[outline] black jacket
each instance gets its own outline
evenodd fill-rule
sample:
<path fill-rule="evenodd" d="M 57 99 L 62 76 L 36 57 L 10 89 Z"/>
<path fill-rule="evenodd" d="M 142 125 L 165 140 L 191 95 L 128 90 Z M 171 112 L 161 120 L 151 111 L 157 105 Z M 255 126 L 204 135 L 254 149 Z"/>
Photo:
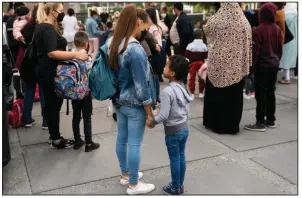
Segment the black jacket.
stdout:
<path fill-rule="evenodd" d="M 176 27 L 179 35 L 180 41 L 180 47 L 183 52 L 184 52 L 187 46 L 194 40 L 194 36 L 193 34 L 194 30 L 192 25 L 189 20 L 188 16 L 183 12 L 182 12 L 179 17 L 176 23 Z"/>

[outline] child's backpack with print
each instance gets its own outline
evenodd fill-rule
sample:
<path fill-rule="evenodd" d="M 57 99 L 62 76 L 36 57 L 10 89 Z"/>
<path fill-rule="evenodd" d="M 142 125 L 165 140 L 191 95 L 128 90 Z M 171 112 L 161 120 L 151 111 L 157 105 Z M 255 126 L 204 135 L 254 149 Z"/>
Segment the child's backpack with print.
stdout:
<path fill-rule="evenodd" d="M 86 96 L 89 94 L 89 90 L 88 79 L 85 62 L 73 59 L 74 60 L 64 61 L 60 62 L 60 63 L 57 67 L 57 71 L 55 79 L 55 91 L 58 97 L 64 99 L 77 100 L 81 100 Z"/>
<path fill-rule="evenodd" d="M 10 125 L 14 128 L 18 128 L 23 126 L 23 99 L 18 99 L 20 100 L 15 100 L 13 104 L 13 111 L 8 111 L 8 121 Z"/>

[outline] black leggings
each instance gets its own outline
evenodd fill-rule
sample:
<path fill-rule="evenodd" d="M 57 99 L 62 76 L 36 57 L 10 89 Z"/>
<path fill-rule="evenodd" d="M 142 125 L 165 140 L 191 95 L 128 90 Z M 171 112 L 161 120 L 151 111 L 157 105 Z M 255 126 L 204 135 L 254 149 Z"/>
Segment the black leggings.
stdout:
<path fill-rule="evenodd" d="M 63 99 L 58 98 L 55 92 L 54 82 L 47 83 L 43 82 L 43 84 L 41 81 L 41 84 L 43 91 L 45 99 L 45 116 L 46 120 L 49 130 L 50 137 L 52 140 L 56 140 L 60 139 L 60 113 L 61 107 L 63 103 Z"/>

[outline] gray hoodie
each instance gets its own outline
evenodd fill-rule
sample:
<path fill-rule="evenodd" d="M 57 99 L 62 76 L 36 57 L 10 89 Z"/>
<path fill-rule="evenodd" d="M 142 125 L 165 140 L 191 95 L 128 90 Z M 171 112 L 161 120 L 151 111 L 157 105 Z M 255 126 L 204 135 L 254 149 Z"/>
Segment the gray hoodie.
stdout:
<path fill-rule="evenodd" d="M 193 101 L 193 97 L 184 86 L 176 82 L 171 82 L 168 87 L 164 89 L 161 98 L 161 104 L 160 113 L 156 116 L 152 122 L 155 125 L 163 122 L 165 129 L 165 135 L 174 135 L 176 132 L 188 127 L 188 123 L 189 103 Z"/>

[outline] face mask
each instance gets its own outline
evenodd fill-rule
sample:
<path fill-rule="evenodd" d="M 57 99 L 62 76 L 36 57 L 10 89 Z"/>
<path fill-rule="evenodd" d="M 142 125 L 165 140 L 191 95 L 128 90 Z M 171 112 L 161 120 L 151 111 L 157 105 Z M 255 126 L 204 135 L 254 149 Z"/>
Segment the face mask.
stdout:
<path fill-rule="evenodd" d="M 65 16 L 64 12 L 60 13 L 59 13 L 56 19 L 57 19 L 57 22 L 62 22 Z"/>
<path fill-rule="evenodd" d="M 137 40 L 140 42 L 144 40 L 146 38 L 147 34 L 147 30 L 143 30 L 145 31 L 141 31 L 141 35 L 139 39 Z"/>
<path fill-rule="evenodd" d="M 166 16 L 166 13 L 162 13 L 161 16 L 163 18 L 167 17 Z"/>

